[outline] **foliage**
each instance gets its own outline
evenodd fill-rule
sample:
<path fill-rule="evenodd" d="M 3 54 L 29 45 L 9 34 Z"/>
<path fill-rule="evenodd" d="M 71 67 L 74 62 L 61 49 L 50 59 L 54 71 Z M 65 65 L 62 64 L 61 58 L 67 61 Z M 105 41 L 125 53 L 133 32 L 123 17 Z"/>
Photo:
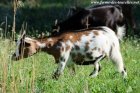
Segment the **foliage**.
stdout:
<path fill-rule="evenodd" d="M 28 5 L 27 0 L 26 0 L 21 3 L 22 7 L 18 8 L 16 15 L 16 32 L 19 33 L 22 25 L 25 21 L 28 25 L 27 32 L 29 35 L 33 35 L 37 36 L 37 34 L 43 33 L 41 32 L 47 33 L 51 31 L 51 27 L 54 23 L 55 20 L 58 19 L 58 21 L 66 20 L 68 12 L 70 7 L 76 6 L 87 7 L 92 5 L 91 2 L 91 0 L 56 0 L 37 0 L 39 5 L 31 7 L 33 5 Z M 0 10 L 1 14 L 0 17 L 0 23 L 5 22 L 5 18 L 7 17 L 7 24 L 9 27 L 8 32 L 11 32 L 13 19 L 13 10 L 12 5 L 8 5 L 10 4 L 4 6 L 0 4 Z M 134 6 L 133 7 L 133 12 L 134 18 L 136 22 L 136 30 L 135 32 L 129 31 L 130 34 L 133 34 L 140 35 L 139 31 L 140 27 L 139 25 L 140 17 L 139 19 L 140 13 L 140 12 L 136 12 L 140 9 L 140 6 L 138 5 Z M 5 23 L 4 25 L 0 26 L 0 27 L 5 28 Z M 36 0 L 29 0 L 30 2 Z M 79 4 L 76 4 L 77 3 Z M 33 34 L 34 33 L 36 34 Z"/>

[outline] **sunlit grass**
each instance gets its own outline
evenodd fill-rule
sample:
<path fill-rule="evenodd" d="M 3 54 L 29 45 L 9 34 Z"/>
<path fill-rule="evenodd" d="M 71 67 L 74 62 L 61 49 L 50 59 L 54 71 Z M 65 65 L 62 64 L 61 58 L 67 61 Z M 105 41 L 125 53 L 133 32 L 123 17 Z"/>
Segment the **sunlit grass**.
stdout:
<path fill-rule="evenodd" d="M 72 75 L 74 74 L 67 68 L 65 68 L 64 73 L 57 81 L 52 79 L 52 74 L 56 68 L 57 66 L 54 61 L 53 57 L 47 54 L 42 52 L 25 59 L 18 61 L 12 61 L 10 58 L 15 48 L 15 45 L 13 41 L 9 40 L 10 39 L 4 39 L 0 37 L 0 93 L 139 93 L 140 89 L 140 41 L 139 43 L 137 39 L 131 39 L 129 38 L 125 41 L 121 43 L 121 49 L 124 60 L 128 73 L 128 77 L 125 81 L 121 76 L 118 72 L 117 74 L 112 63 L 107 59 L 106 59 L 101 62 L 102 66 L 102 70 L 96 78 L 92 78 L 88 76 L 92 71 L 93 70 L 93 66 L 92 65 L 88 66 L 76 66 L 76 74 Z M 69 11 L 64 8 L 68 8 L 74 5 L 71 0 L 58 0 L 62 2 L 60 2 L 52 0 L 45 0 L 47 1 L 37 7 L 33 8 L 34 12 L 27 7 L 23 8 L 23 12 L 24 16 L 28 18 L 32 18 L 33 22 L 36 28 L 37 27 L 44 28 L 43 31 L 47 29 L 48 30 L 54 22 L 55 19 L 65 19 L 68 12 Z M 83 1 L 77 3 L 78 5 L 83 6 L 89 6 L 91 0 L 81 0 Z M 28 33 L 32 35 L 38 33 L 38 32 L 33 29 L 33 33 L 32 31 L 28 31 Z M 5 10 L 7 10 L 12 7 L 10 6 L 12 5 L 4 6 L 0 4 L 0 6 L 6 8 Z M 137 10 L 135 13 L 135 17 L 138 19 L 136 15 L 138 15 L 138 14 Z M 43 24 L 47 25 L 47 27 L 42 27 Z M 4 38 L 7 36 L 4 34 L 3 36 Z M 23 15 L 20 19 L 24 18 Z M 139 22 L 139 19 L 135 21 Z M 5 33 L 7 32 L 0 32 L 1 33 Z M 1 13 L 6 13 L 2 11 Z M 15 20 L 19 20 L 18 18 Z M 11 15 L 10 13 L 8 16 Z M 10 29 L 10 27 L 7 28 Z M 10 21 L 9 19 L 8 22 Z M 10 38 L 10 33 L 9 36 Z"/>
<path fill-rule="evenodd" d="M 127 39 L 127 40 L 121 43 L 121 49 L 124 60 L 128 73 L 128 77 L 125 81 L 118 72 L 116 74 L 116 70 L 111 62 L 107 59 L 101 61 L 102 66 L 102 70 L 96 78 L 93 78 L 89 77 L 90 71 L 91 73 L 93 69 L 93 65 L 87 66 L 77 66 L 76 64 L 76 74 L 73 74 L 67 67 L 64 71 L 64 74 L 58 79 L 60 80 L 54 80 L 52 79 L 52 75 L 57 66 L 58 65 L 54 63 L 54 61 L 53 57 L 45 53 L 41 52 L 28 58 L 20 60 L 21 61 L 11 61 L 10 56 L 14 50 L 15 46 L 14 42 L 9 41 L 11 40 L 5 39 L 0 39 L 0 92 L 3 93 L 34 93 L 32 92 L 39 93 L 127 93 L 138 93 L 140 86 L 140 48 L 138 40 Z"/>

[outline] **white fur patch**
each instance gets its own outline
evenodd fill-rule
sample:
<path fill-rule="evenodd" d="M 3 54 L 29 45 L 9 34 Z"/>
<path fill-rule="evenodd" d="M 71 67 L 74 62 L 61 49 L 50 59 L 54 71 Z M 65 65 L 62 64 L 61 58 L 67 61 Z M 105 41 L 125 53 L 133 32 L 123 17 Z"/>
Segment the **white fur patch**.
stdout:
<path fill-rule="evenodd" d="M 72 44 L 70 40 L 69 40 L 65 43 L 68 45 L 72 46 Z"/>
<path fill-rule="evenodd" d="M 91 37 L 84 35 L 81 37 L 81 42 L 85 44 Z"/>
<path fill-rule="evenodd" d="M 53 41 L 52 38 L 49 38 L 48 41 Z"/>
<path fill-rule="evenodd" d="M 46 47 L 46 43 L 43 43 L 37 42 L 37 45 L 41 48 L 45 48 Z"/>
<path fill-rule="evenodd" d="M 71 39 L 74 37 L 72 36 L 68 37 Z"/>
<path fill-rule="evenodd" d="M 32 41 L 34 40 L 28 37 L 25 37 L 24 41 Z"/>
<path fill-rule="evenodd" d="M 125 33 L 126 29 L 125 25 L 121 26 L 118 26 L 117 24 L 117 36 L 119 40 L 122 40 L 125 35 L 126 31 Z"/>

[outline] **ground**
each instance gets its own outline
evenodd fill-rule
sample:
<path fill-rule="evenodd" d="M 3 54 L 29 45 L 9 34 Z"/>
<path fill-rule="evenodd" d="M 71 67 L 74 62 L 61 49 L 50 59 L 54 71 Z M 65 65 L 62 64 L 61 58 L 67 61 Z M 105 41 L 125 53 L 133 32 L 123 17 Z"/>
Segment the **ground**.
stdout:
<path fill-rule="evenodd" d="M 0 41 L 0 93 L 26 93 L 24 92 L 33 93 L 31 92 L 40 93 L 139 93 L 140 89 L 140 41 L 139 43 L 137 39 L 130 39 L 132 38 L 127 39 L 122 42 L 121 43 L 121 50 L 128 73 L 128 75 L 127 79 L 123 79 L 120 74 L 116 72 L 116 70 L 114 66 L 109 59 L 104 59 L 106 60 L 101 61 L 102 68 L 100 73 L 99 74 L 96 78 L 92 78 L 88 76 L 92 71 L 93 70 L 93 66 L 92 65 L 88 66 L 81 66 L 75 65 L 76 69 L 76 74 L 73 74 L 71 70 L 68 68 L 65 69 L 63 75 L 62 74 L 58 80 L 56 80 L 52 79 L 52 75 L 58 65 L 54 63 L 54 58 L 46 53 L 41 52 L 36 54 L 31 57 L 18 61 L 12 61 L 10 58 L 12 53 L 14 52 L 15 46 L 14 42 L 9 41 L 11 40 L 1 38 Z"/>

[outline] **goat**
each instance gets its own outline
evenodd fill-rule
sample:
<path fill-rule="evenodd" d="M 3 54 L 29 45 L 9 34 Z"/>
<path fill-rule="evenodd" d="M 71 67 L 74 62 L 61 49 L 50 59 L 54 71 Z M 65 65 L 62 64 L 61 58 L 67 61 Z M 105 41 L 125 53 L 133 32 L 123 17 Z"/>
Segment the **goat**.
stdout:
<path fill-rule="evenodd" d="M 125 33 L 128 37 L 128 27 L 130 27 L 130 29 L 134 32 L 136 28 L 135 19 L 133 15 L 133 10 L 132 12 L 133 5 L 131 4 L 117 4 L 118 1 L 125 3 L 128 3 L 126 2 L 130 0 L 110 0 L 110 4 L 106 4 L 92 5 L 88 7 L 87 7 L 84 9 L 90 10 L 102 7 L 105 6 L 103 7 L 108 6 L 110 6 L 111 5 L 117 8 L 123 13 L 124 18 L 125 22 L 124 20 L 126 27 L 125 25 L 126 33 Z M 70 8 L 68 13 L 67 16 L 70 17 L 74 15 L 80 11 L 81 11 L 82 8 L 78 7 L 74 7 Z M 116 4 L 111 4 L 111 2 L 116 2 Z M 120 33 L 121 35 L 121 32 Z"/>
<path fill-rule="evenodd" d="M 19 59 L 28 57 L 36 53 L 40 50 L 46 52 L 51 55 L 55 58 L 56 63 L 58 63 L 58 67 L 54 74 L 53 73 L 53 78 L 59 79 L 58 78 L 63 71 L 65 67 L 66 64 L 75 63 L 79 65 L 88 65 L 93 64 L 95 67 L 93 71 L 90 75 L 91 77 L 95 77 L 97 76 L 101 66 L 100 65 L 99 61 L 106 57 L 110 58 L 115 64 L 116 65 L 119 72 L 122 73 L 123 77 L 126 77 L 127 75 L 126 69 L 125 68 L 123 62 L 122 56 L 120 50 L 119 41 L 117 37 L 113 31 L 110 28 L 106 27 L 95 27 L 97 28 L 93 28 L 77 31 L 71 31 L 63 33 L 59 35 L 46 37 L 47 38 L 40 38 L 34 39 L 27 37 L 26 38 L 24 34 L 17 42 L 16 52 L 12 55 L 12 59 L 15 60 L 19 60 Z"/>
<path fill-rule="evenodd" d="M 79 8 L 76 13 L 75 13 L 71 16 L 66 19 L 66 20 L 59 22 L 55 22 L 55 24 L 56 25 L 52 26 L 52 35 L 59 34 L 64 33 L 62 32 L 70 31 L 68 30 L 74 31 L 87 28 L 101 26 L 106 26 L 110 28 L 114 31 L 115 31 L 119 39 L 122 40 L 122 39 L 125 34 L 125 23 L 121 8 L 119 7 L 111 6 L 111 5 L 109 6 L 102 6 L 100 7 L 87 9 L 83 8 Z"/>

